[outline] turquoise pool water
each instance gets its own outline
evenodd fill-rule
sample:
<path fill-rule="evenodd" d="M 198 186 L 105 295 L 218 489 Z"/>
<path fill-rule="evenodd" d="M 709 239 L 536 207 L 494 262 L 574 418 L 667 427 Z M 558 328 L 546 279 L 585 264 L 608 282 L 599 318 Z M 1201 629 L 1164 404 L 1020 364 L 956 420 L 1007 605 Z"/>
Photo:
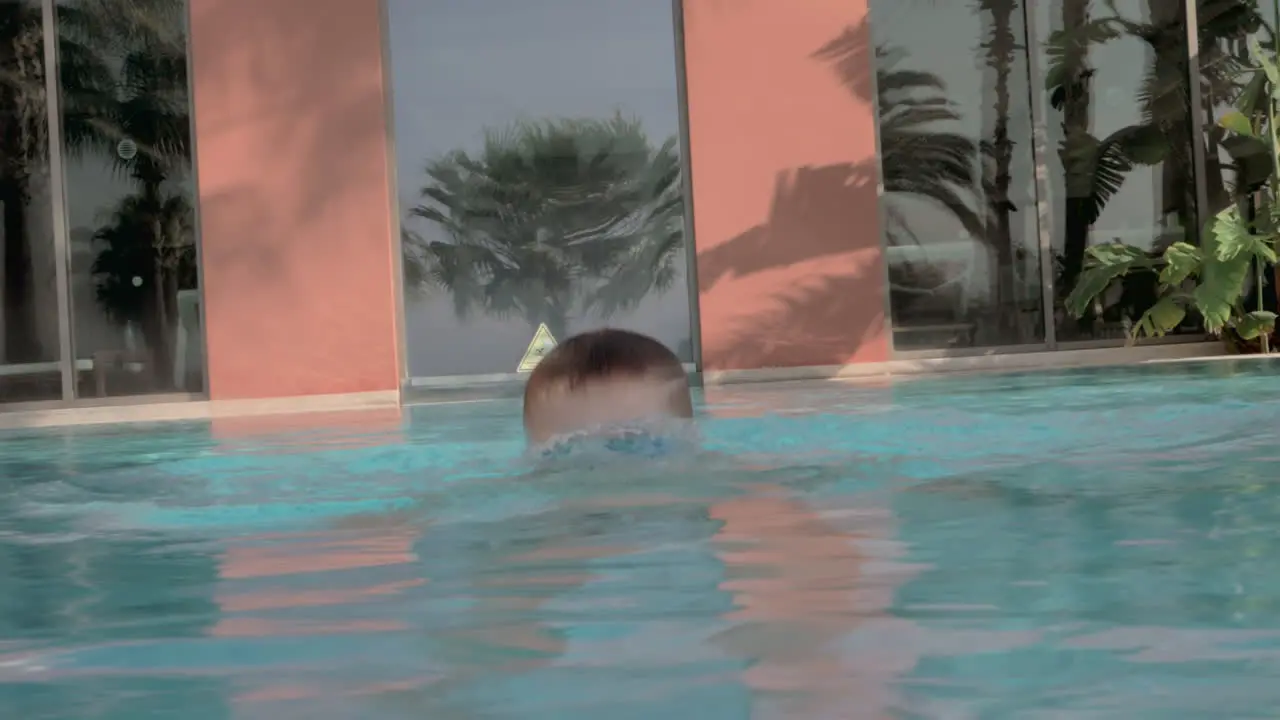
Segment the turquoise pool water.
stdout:
<path fill-rule="evenodd" d="M 0 434 L 0 717 L 27 720 L 415 718 L 1239 718 L 1272 716 L 1280 703 L 1280 485 L 1276 479 L 1280 374 L 1254 360 L 1152 368 L 918 380 L 877 389 L 805 384 L 738 388 L 709 396 L 699 423 L 706 454 L 654 462 L 591 457 L 527 475 L 515 404 L 500 402 L 415 407 L 403 420 L 363 415 L 322 428 L 174 425 Z"/>

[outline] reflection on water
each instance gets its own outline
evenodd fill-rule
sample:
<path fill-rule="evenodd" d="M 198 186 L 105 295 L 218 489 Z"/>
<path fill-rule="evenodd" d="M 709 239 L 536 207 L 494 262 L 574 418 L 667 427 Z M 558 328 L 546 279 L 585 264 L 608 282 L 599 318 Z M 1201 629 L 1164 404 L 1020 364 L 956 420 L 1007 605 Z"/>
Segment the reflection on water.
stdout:
<path fill-rule="evenodd" d="M 30 435 L 9 441 L 4 463 L 24 468 L 0 498 L 0 705 L 17 718 L 595 718 L 654 718 L 1147 717 L 1249 717 L 1280 699 L 1271 678 L 1280 670 L 1280 587 L 1273 571 L 1280 512 L 1269 423 L 1280 406 L 1261 392 L 1276 380 L 1268 373 L 1184 370 L 1137 387 L 1114 373 L 1043 376 L 1038 388 L 1013 375 L 864 389 L 737 390 L 703 420 L 704 454 L 638 462 L 595 457 L 585 464 L 521 472 L 519 435 L 484 430 L 511 419 L 512 406 L 426 408 L 378 441 L 340 442 L 333 432 L 303 455 L 294 436 L 217 438 L 197 427 L 153 435 L 147 461 L 120 434 Z"/>
<path fill-rule="evenodd" d="M 592 478 L 563 465 L 522 477 L 470 477 L 452 493 L 420 492 L 408 511 L 355 513 L 339 518 L 299 514 L 291 524 L 241 517 L 236 525 L 196 522 L 184 533 L 170 520 L 158 530 L 142 528 L 147 518 L 198 515 L 192 488 L 162 490 L 155 478 L 135 477 L 131 482 L 154 499 L 121 496 L 116 503 L 80 503 L 42 491 L 24 509 L 41 522 L 164 537 L 190 558 L 134 579 L 136 594 L 199 594 L 213 601 L 196 617 L 187 643 L 161 637 L 150 643 L 76 643 L 63 638 L 52 647 L 6 653 L 0 675 L 21 673 L 42 685 L 118 676 L 202 679 L 225 689 L 226 714 L 236 717 L 345 717 L 350 712 L 397 716 L 587 717 L 620 703 L 642 716 L 660 711 L 703 717 L 747 717 L 753 706 L 816 712 L 848 702 L 845 658 L 828 642 L 888 607 L 893 590 L 856 582 L 883 549 L 860 550 L 857 543 L 882 537 L 890 520 L 884 512 L 819 514 L 784 485 L 792 475 L 783 467 L 745 468 L 730 457 L 683 457 L 638 469 L 587 456 L 590 466 L 617 474 Z M 194 559 L 210 566 L 199 581 L 185 572 Z M 106 576 L 88 589 L 95 593 L 126 578 Z M 248 484 L 256 481 L 242 466 L 236 473 Z M 205 505 L 211 513 L 227 519 L 225 508 Z M 744 477 L 772 484 L 742 485 Z M 261 475 L 279 472 L 267 461 Z"/>
<path fill-rule="evenodd" d="M 737 657 L 754 660 L 743 674 L 743 682 L 760 697 L 783 693 L 793 697 L 772 713 L 782 717 L 842 717 L 855 705 L 865 718 L 883 716 L 895 703 L 891 684 L 897 674 L 909 670 L 915 661 L 909 654 L 876 647 L 871 652 L 847 651 L 842 642 L 886 619 L 896 583 L 909 577 L 904 571 L 874 574 L 876 562 L 891 560 L 883 555 L 896 549 L 892 543 L 873 544 L 892 537 L 891 516 L 881 512 L 844 513 L 822 517 L 807 505 L 790 499 L 780 487 L 767 496 L 750 496 L 719 503 L 710 508 L 712 517 L 724 523 L 716 539 L 722 549 L 718 554 L 729 578 L 720 588 L 733 594 L 735 610 L 726 617 L 736 623 L 720 640 Z"/>

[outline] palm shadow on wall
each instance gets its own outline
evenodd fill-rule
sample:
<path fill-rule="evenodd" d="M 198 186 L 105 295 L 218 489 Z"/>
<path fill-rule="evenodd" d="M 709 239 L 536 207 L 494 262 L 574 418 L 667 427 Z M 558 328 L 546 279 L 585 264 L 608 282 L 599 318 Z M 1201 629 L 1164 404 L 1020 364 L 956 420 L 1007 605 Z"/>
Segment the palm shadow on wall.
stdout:
<path fill-rule="evenodd" d="M 875 163 L 867 163 L 806 167 L 778 173 L 768 220 L 722 244 L 699 253 L 699 292 L 712 293 L 725 278 L 743 279 L 825 258 L 834 260 L 854 250 L 857 216 L 865 217 L 862 232 L 875 232 Z M 704 345 L 704 364 L 716 368 L 739 368 L 808 365 L 836 365 L 845 363 L 870 335 L 884 328 L 880 293 L 868 298 L 867 285 L 881 286 L 878 263 L 865 263 L 849 274 L 831 274 L 811 282 L 791 283 L 771 296 L 765 310 L 739 319 L 726 342 Z M 858 306 L 856 302 L 873 302 L 875 307 Z M 861 212 L 850 212 L 850 206 L 861 207 Z"/>
<path fill-rule="evenodd" d="M 975 209 L 976 161 L 982 149 L 971 139 L 940 129 L 938 124 L 959 118 L 944 96 L 942 81 L 926 73 L 892 69 L 891 63 L 873 63 L 887 54 L 883 49 L 873 53 L 866 21 L 849 28 L 812 54 L 815 61 L 827 63 L 854 103 L 875 105 L 880 121 L 880 155 L 861 162 L 805 167 L 778 173 L 768 220 L 724 243 L 699 253 L 699 291 L 708 293 L 727 277 L 744 278 L 826 258 L 831 260 L 856 250 L 879 250 L 880 214 L 875 187 L 880 179 L 887 193 L 911 195 L 942 207 L 975 237 L 984 236 L 982 218 Z M 862 261 L 852 271 L 789 287 L 768 298 L 769 309 L 741 320 L 726 342 L 703 348 L 707 365 L 724 368 L 846 364 L 866 342 L 885 329 L 885 274 L 880 261 Z M 911 241 L 895 225 L 891 216 L 886 231 L 890 243 Z M 870 72 L 879 65 L 875 82 Z"/>
<path fill-rule="evenodd" d="M 319 327 L 335 348 L 349 344 L 357 329 L 347 314 L 333 312 L 334 303 L 297 301 L 306 295 L 304 281 L 346 287 L 373 263 L 365 241 L 376 243 L 380 223 L 390 219 L 377 208 L 352 207 L 350 197 L 374 197 L 387 176 L 385 104 L 381 50 L 365 43 L 379 23 L 365 4 L 338 0 L 312 0 L 307 8 L 327 20 L 300 22 L 295 2 L 255 3 L 253 21 L 246 23 L 244 4 L 231 2 L 188 3 L 198 74 L 193 80 L 213 101 L 200 105 L 200 134 L 219 147 L 246 132 L 249 149 L 270 148 L 257 163 L 209 156 L 201 173 L 200 220 L 205 242 L 201 253 L 207 269 L 217 267 L 214 294 L 237 293 L 228 280 L 258 288 L 252 292 L 289 306 L 287 337 L 313 342 Z M 281 334 L 276 314 L 265 312 L 257 323 L 239 330 L 245 337 L 262 333 Z M 307 258 L 359 258 L 357 267 L 319 261 L 294 267 L 298 247 L 307 247 Z M 290 368 L 297 377 L 324 377 L 328 365 L 320 363 Z M 359 242 L 351 241 L 351 232 L 369 234 Z M 322 357 L 329 349 L 310 347 L 309 352 Z M 305 280 L 314 271 L 319 279 Z"/>

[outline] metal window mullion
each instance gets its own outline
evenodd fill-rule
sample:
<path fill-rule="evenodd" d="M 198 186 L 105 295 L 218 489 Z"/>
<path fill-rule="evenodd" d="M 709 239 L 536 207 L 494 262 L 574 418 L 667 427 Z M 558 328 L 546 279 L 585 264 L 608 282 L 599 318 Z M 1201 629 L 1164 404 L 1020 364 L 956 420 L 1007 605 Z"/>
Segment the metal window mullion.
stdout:
<path fill-rule="evenodd" d="M 690 352 L 697 372 L 701 373 L 703 367 L 700 302 L 694 212 L 692 160 L 692 150 L 690 137 L 689 102 L 685 45 L 686 41 L 682 0 L 672 0 L 673 38 L 675 55 L 681 170 L 682 178 L 684 238 L 690 331 Z"/>
<path fill-rule="evenodd" d="M 205 293 L 205 274 L 203 224 L 201 205 L 199 162 L 199 138 L 196 129 L 197 114 L 195 85 L 196 79 L 196 67 L 193 49 L 192 14 L 189 0 L 183 0 L 184 14 L 184 35 L 188 121 L 189 172 L 192 214 L 194 226 L 193 241 L 196 265 L 198 338 L 200 351 L 199 362 L 201 383 L 199 395 L 208 400 L 210 391 Z M 182 386 L 174 389 L 180 391 L 185 389 L 186 377 L 182 377 Z M 189 354 L 189 347 L 183 350 Z M 188 365 L 187 374 L 191 373 Z"/>
<path fill-rule="evenodd" d="M 1043 103 L 1043 94 L 1039 89 L 1042 83 L 1039 59 L 1040 45 L 1036 31 L 1035 14 L 1039 0 L 1026 0 L 1023 7 L 1024 34 L 1030 90 L 1030 103 L 1038 236 L 1042 299 L 1042 319 L 1044 327 L 1044 344 L 1050 351 L 1057 348 L 1055 313 L 1055 294 L 1052 235 L 1054 226 L 1054 210 L 1052 201 L 1048 162 L 1048 135 Z"/>
<path fill-rule="evenodd" d="M 402 403 L 405 390 L 411 387 L 412 372 L 407 330 L 407 293 L 410 289 L 406 280 L 404 266 L 404 242 L 403 221 L 400 194 L 395 115 L 396 102 L 395 91 L 395 71 L 390 29 L 391 23 L 389 1 L 379 2 L 380 48 L 382 62 L 383 106 L 385 117 L 385 146 L 389 195 L 391 259 L 393 280 L 394 321 L 397 360 L 399 367 L 397 381 Z"/>
<path fill-rule="evenodd" d="M 1196 0 L 1184 0 L 1188 63 L 1187 68 L 1187 80 L 1189 84 L 1190 115 L 1189 119 L 1192 150 L 1193 180 L 1195 187 L 1197 207 L 1195 215 L 1197 241 L 1201 241 L 1200 230 L 1204 225 L 1210 209 L 1207 192 L 1207 161 L 1204 143 L 1204 112 L 1201 82 L 1200 83 L 1198 16 Z"/>
<path fill-rule="evenodd" d="M 70 262 L 69 239 L 65 185 L 65 156 L 62 138 L 62 125 L 59 76 L 56 0 L 41 0 L 46 100 L 49 174 L 55 265 L 55 280 L 58 310 L 60 366 L 63 401 L 75 400 L 77 379 L 70 281 Z"/>
<path fill-rule="evenodd" d="M 867 50 L 869 67 L 871 113 L 873 121 L 874 164 L 878 237 L 877 244 L 882 272 L 882 306 L 884 314 L 882 326 L 885 334 L 889 359 L 896 359 L 900 351 L 896 348 L 896 332 L 893 320 L 892 290 L 888 230 L 888 215 L 885 204 L 886 194 L 884 178 L 883 153 L 878 81 L 879 75 L 873 28 L 869 27 L 866 32 L 872 40 Z M 874 23 L 868 9 L 868 25 Z"/>

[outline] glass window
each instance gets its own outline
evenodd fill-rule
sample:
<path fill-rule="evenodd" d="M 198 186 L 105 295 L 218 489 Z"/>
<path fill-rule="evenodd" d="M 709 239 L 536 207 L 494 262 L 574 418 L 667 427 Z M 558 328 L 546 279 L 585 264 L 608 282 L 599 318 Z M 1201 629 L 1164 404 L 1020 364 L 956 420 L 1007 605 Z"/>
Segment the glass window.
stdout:
<path fill-rule="evenodd" d="M 1269 2 L 1263 8 L 1252 2 L 1235 0 L 1210 7 L 1199 18 L 1199 54 L 1202 95 L 1202 114 L 1205 133 L 1206 161 L 1207 218 L 1228 206 L 1234 198 L 1239 197 L 1264 178 L 1252 171 L 1271 172 L 1269 158 L 1248 153 L 1238 158 L 1230 150 L 1235 146 L 1230 136 L 1218 123 L 1219 118 L 1236 107 L 1256 64 L 1251 60 L 1248 43 L 1251 38 L 1268 47 L 1273 41 L 1274 20 Z M 1245 144 L 1243 150 L 1253 150 L 1252 144 Z"/>
<path fill-rule="evenodd" d="M 542 325 L 555 338 L 607 324 L 647 332 L 692 362 L 676 54 L 671 3 L 648 0 L 388 0 L 398 191 L 404 245 L 405 313 L 410 373 L 417 377 L 515 373 Z"/>
<path fill-rule="evenodd" d="M 1044 327 L 1030 103 L 1023 4 L 1014 0 L 987 0 L 977 3 L 934 3 L 897 0 L 872 0 L 870 15 L 874 45 L 883 191 L 881 203 L 895 350 L 910 350 L 1000 346 L 1044 342 Z"/>
<path fill-rule="evenodd" d="M 3 213 L 0 234 L 3 250 L 0 260 L 0 402 L 52 400 L 62 397 L 59 308 L 53 231 L 47 108 L 45 101 L 45 55 L 41 6 L 38 0 L 0 1 L 0 68 L 0 201 Z"/>
<path fill-rule="evenodd" d="M 77 360 L 77 396 L 82 398 L 159 392 L 200 391 L 203 386 L 192 154 L 185 0 L 58 0 L 57 12 L 69 246 L 73 344 Z"/>
<path fill-rule="evenodd" d="M 1272 161 L 1262 146 L 1226 132 L 1217 122 L 1229 111 L 1248 107 L 1250 101 L 1256 103 L 1257 89 L 1248 87 L 1258 65 L 1250 58 L 1249 39 L 1255 40 L 1264 48 L 1275 48 L 1276 6 L 1273 2 L 1258 3 L 1247 0 L 1227 0 L 1200 8 L 1198 16 L 1199 50 L 1198 54 L 1202 93 L 1200 110 L 1203 124 L 1202 142 L 1205 148 L 1205 199 L 1208 203 L 1204 216 L 1206 221 L 1234 203 L 1240 203 L 1248 215 L 1254 212 L 1253 193 L 1258 191 L 1273 169 Z M 1276 300 L 1274 267 L 1271 272 L 1263 273 L 1263 305 L 1268 309 L 1275 310 Z M 1252 288 L 1244 301 L 1244 308 L 1256 308 L 1258 299 Z M 1245 283 L 1251 288 L 1256 284 L 1254 273 L 1249 273 Z M 1239 340 L 1227 334 L 1246 348 L 1259 343 Z"/>
<path fill-rule="evenodd" d="M 1159 253 L 1175 241 L 1199 242 L 1190 129 L 1190 93 L 1184 3 L 1122 0 L 1103 3 L 1080 0 L 1049 0 L 1037 3 L 1035 27 L 1042 52 L 1037 86 L 1043 94 L 1047 134 L 1055 282 L 1054 317 L 1058 341 L 1124 338 L 1129 324 L 1154 303 L 1156 286 L 1154 274 L 1134 274 L 1114 286 L 1100 304 L 1101 311 L 1077 320 L 1063 312 L 1063 301 L 1080 276 L 1087 246 L 1118 241 Z M 1182 331 L 1196 333 L 1198 319 L 1188 316 Z"/>

